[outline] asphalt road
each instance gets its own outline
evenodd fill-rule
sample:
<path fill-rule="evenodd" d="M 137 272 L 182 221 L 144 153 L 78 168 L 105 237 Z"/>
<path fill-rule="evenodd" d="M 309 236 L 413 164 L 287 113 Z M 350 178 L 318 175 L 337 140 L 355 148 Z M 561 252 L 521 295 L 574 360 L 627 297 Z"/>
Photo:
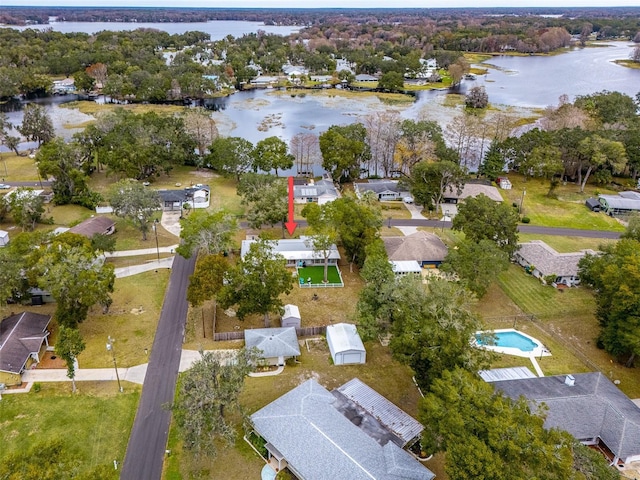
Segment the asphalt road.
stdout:
<path fill-rule="evenodd" d="M 52 182 L 48 181 L 23 181 L 19 182 L 9 181 L 3 181 L 1 174 L 0 176 L 0 183 L 6 184 L 15 187 L 31 187 L 35 188 L 37 187 L 41 188 L 51 186 Z"/>
<path fill-rule="evenodd" d="M 194 271 L 196 255 L 187 260 L 177 254 L 174 261 L 171 274 L 150 356 L 149 364 L 143 386 L 142 393 L 128 445 L 120 479 L 125 480 L 157 480 L 161 478 L 171 416 L 171 412 L 163 406 L 173 403 L 179 367 L 188 306 L 186 299 L 186 293 L 189 277 Z"/>

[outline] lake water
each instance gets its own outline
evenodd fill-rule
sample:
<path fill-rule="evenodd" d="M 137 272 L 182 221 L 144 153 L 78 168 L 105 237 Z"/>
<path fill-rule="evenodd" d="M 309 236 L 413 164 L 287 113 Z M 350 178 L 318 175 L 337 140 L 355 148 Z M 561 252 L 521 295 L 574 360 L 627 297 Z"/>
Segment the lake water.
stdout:
<path fill-rule="evenodd" d="M 286 35 L 299 31 L 300 26 L 278 26 L 266 25 L 261 22 L 237 21 L 210 21 L 208 22 L 155 23 L 115 22 L 52 22 L 46 25 L 32 25 L 24 27 L 9 26 L 9 27 L 23 30 L 27 28 L 32 28 L 40 30 L 50 29 L 64 33 L 71 33 L 78 32 L 91 34 L 105 30 L 116 31 L 128 31 L 140 28 L 150 28 L 165 31 L 170 34 L 182 34 L 188 31 L 199 31 L 207 33 L 211 36 L 211 40 L 220 40 L 229 35 L 237 37 L 252 33 L 256 33 L 260 30 L 271 34 Z"/>

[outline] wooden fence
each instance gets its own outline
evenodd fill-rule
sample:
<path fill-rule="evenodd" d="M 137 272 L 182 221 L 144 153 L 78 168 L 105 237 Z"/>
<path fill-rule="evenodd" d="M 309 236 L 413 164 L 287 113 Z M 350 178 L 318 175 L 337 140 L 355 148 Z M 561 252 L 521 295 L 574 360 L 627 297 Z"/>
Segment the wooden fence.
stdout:
<path fill-rule="evenodd" d="M 296 332 L 298 337 L 325 335 L 326 333 L 326 326 L 314 326 L 310 327 L 306 327 L 296 328 Z M 240 340 L 244 339 L 244 329 L 239 331 L 224 332 L 214 333 L 214 341 L 221 341 Z"/>

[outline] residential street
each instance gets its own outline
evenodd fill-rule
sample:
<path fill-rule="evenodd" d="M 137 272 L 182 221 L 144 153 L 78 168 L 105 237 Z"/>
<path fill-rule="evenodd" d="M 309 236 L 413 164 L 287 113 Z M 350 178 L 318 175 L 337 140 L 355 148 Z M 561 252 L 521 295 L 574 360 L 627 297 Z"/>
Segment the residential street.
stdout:
<path fill-rule="evenodd" d="M 194 271 L 196 256 L 188 260 L 176 255 L 173 266 L 152 349 L 143 387 L 142 393 L 128 445 L 121 476 L 122 480 L 157 480 L 161 478 L 171 416 L 171 412 L 163 406 L 173 402 L 180 361 L 188 305 L 186 299 L 186 292 L 189 277 Z"/>

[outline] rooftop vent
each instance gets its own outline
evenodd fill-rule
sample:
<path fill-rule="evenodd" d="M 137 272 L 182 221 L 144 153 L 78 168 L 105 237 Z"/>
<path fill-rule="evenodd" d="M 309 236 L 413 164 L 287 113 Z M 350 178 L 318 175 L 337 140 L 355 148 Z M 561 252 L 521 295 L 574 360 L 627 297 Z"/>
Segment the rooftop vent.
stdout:
<path fill-rule="evenodd" d="M 564 383 L 568 386 L 574 386 L 575 384 L 575 379 L 573 375 L 567 375 Z"/>

